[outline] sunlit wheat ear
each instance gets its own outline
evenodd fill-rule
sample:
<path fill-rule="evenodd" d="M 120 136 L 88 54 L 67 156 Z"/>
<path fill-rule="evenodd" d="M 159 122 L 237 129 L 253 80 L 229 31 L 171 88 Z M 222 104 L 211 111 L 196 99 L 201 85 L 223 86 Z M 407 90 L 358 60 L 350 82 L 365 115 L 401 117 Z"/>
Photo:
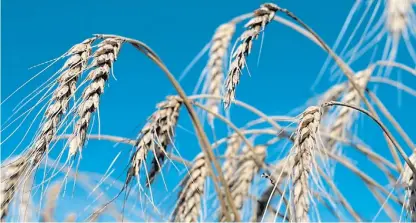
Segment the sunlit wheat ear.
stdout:
<path fill-rule="evenodd" d="M 262 4 L 261 7 L 254 12 L 254 16 L 245 26 L 246 29 L 243 33 L 239 38 L 240 42 L 235 51 L 232 55 L 232 59 L 228 73 L 225 85 L 226 91 L 225 89 L 224 104 L 225 108 L 228 108 L 231 102 L 235 99 L 235 95 L 236 87 L 239 82 L 241 73 L 246 64 L 246 58 L 251 52 L 253 41 L 258 38 L 259 34 L 263 31 L 267 25 L 274 17 L 276 12 L 280 9 L 277 5 L 270 3 Z"/>
<path fill-rule="evenodd" d="M 247 146 L 245 151 L 242 153 L 237 165 L 237 168 L 232 179 L 228 183 L 230 190 L 231 195 L 233 199 L 235 206 L 238 211 L 241 211 L 250 189 L 250 187 L 255 176 L 259 170 L 259 167 L 256 165 L 255 158 L 260 161 L 264 161 L 266 154 L 266 146 L 260 145 L 254 148 L 254 154 Z M 220 210 L 220 218 L 221 222 L 226 222 L 225 211 L 229 211 L 233 222 L 235 217 L 230 210 Z"/>
<path fill-rule="evenodd" d="M 221 96 L 221 91 L 225 74 L 224 71 L 225 66 L 224 65 L 227 61 L 226 57 L 232 37 L 235 31 L 235 23 L 226 23 L 218 27 L 212 39 L 212 40 L 207 67 L 208 72 L 205 85 L 208 87 L 208 94 L 216 96 Z M 215 113 L 219 113 L 219 101 L 212 99 L 207 99 L 206 103 L 206 107 Z M 210 113 L 208 115 L 208 119 L 211 125 L 213 125 L 214 116 Z"/>
<path fill-rule="evenodd" d="M 85 70 L 91 51 L 91 44 L 96 39 L 92 38 L 76 45 L 69 50 L 68 54 L 71 55 L 62 68 L 62 72 L 58 80 L 59 84 L 52 97 L 52 101 L 45 113 L 45 119 L 38 135 L 33 144 L 28 157 L 33 158 L 33 165 L 37 166 L 47 151 L 50 143 L 55 134 L 56 134 L 59 123 L 62 116 L 66 112 L 70 98 L 72 97 L 76 89 L 76 85 L 78 77 Z"/>
<path fill-rule="evenodd" d="M 303 113 L 298 127 L 295 145 L 295 158 L 292 173 L 292 189 L 291 204 L 294 210 L 294 217 L 293 221 L 298 222 L 308 222 L 309 220 L 308 214 L 310 202 L 309 198 L 310 194 L 310 187 L 308 182 L 310 173 L 312 168 L 312 163 L 314 158 L 314 154 L 317 149 L 318 142 L 317 141 L 317 133 L 321 118 L 321 107 L 311 106 L 306 109 Z"/>
<path fill-rule="evenodd" d="M 346 107 L 340 107 L 339 110 L 335 110 L 335 119 L 332 123 L 328 128 L 330 135 L 334 137 L 341 137 L 345 136 L 346 131 L 348 131 L 354 121 L 354 110 Z M 341 100 L 342 103 L 358 106 L 360 105 L 361 101 L 359 94 L 355 88 L 350 84 L 349 84 L 347 92 L 344 95 Z M 372 67 L 368 68 L 368 69 L 361 71 L 356 74 L 354 78 L 360 89 L 363 93 L 371 76 L 373 71 Z M 327 149 L 333 150 L 337 140 L 329 139 L 326 145 Z"/>
<path fill-rule="evenodd" d="M 404 186 L 405 186 L 406 194 L 405 198 L 406 198 L 405 202 L 404 202 L 407 213 L 411 216 L 411 221 L 414 222 L 416 221 L 416 185 L 415 176 L 414 174 L 407 164 L 405 164 L 405 165 L 401 179 Z M 415 165 L 416 163 L 416 155 L 412 154 L 409 158 L 411 162 Z"/>
<path fill-rule="evenodd" d="M 0 181 L 0 191 L 1 189 L 0 196 L 1 206 L 0 211 L 1 218 L 2 222 L 6 216 L 7 216 L 10 204 L 19 187 L 19 186 L 24 178 L 25 173 L 27 168 L 29 164 L 25 156 L 20 156 L 15 159 L 5 163 L 1 166 L 0 173 L 1 174 Z"/>
<path fill-rule="evenodd" d="M 182 190 L 180 191 L 178 200 L 172 215 L 172 221 L 177 222 L 198 222 L 201 210 L 201 200 L 204 193 L 204 186 L 207 174 L 207 168 L 208 163 L 203 154 L 199 154 L 194 160 L 192 166 L 189 171 L 188 175 L 183 179 L 182 184 Z"/>
<path fill-rule="evenodd" d="M 139 134 L 139 136 L 136 142 L 136 151 L 132 158 L 128 175 L 128 179 L 134 176 L 139 176 L 141 165 L 145 160 L 149 150 L 154 152 L 154 158 L 152 162 L 152 167 L 149 172 L 149 180 L 148 184 L 152 183 L 156 175 L 160 171 L 167 154 L 167 147 L 171 144 L 174 137 L 176 127 L 182 102 L 178 96 L 168 96 L 166 101 L 162 102 L 157 105 L 157 110 L 148 119 L 148 121 Z"/>
<path fill-rule="evenodd" d="M 232 136 L 228 141 L 226 150 L 224 154 L 225 158 L 225 160 L 222 167 L 224 177 L 227 182 L 234 176 L 234 173 L 237 167 L 238 161 L 238 152 L 240 148 L 242 143 L 242 139 L 238 136 Z"/>
<path fill-rule="evenodd" d="M 101 94 L 103 94 L 106 82 L 108 80 L 113 64 L 117 58 L 122 44 L 121 40 L 111 38 L 107 38 L 102 41 L 93 55 L 93 60 L 90 66 L 94 68 L 89 73 L 87 78 L 92 81 L 88 85 L 84 90 L 82 96 L 82 100 L 79 105 L 78 110 L 78 115 L 79 117 L 76 123 L 72 138 L 70 140 L 69 157 L 73 156 L 78 152 L 80 152 L 86 140 L 86 135 L 91 119 L 91 118 L 98 108 Z"/>
<path fill-rule="evenodd" d="M 341 97 L 342 93 L 346 90 L 346 85 L 344 84 L 338 84 L 333 86 L 324 93 L 323 93 L 319 99 L 319 104 L 324 104 L 322 103 L 332 101 L 336 101 Z M 329 107 L 324 107 L 323 110 L 323 115 L 325 115 L 328 113 L 329 109 Z"/>

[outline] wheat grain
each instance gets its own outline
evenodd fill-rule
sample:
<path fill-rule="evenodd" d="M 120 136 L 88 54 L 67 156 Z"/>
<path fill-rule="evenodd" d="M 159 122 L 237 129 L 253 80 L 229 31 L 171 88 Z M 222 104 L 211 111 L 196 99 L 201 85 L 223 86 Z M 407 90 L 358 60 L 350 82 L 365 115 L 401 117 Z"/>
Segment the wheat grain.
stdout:
<path fill-rule="evenodd" d="M 217 96 L 221 96 L 221 88 L 223 84 L 224 75 L 224 63 L 226 60 L 227 51 L 229 47 L 232 37 L 235 31 L 235 23 L 226 23 L 219 26 L 216 31 L 212 39 L 212 43 L 209 54 L 209 59 L 207 65 L 208 72 L 206 80 L 208 87 L 208 94 Z M 215 113 L 219 113 L 219 101 L 212 99 L 208 99 L 205 106 Z M 208 114 L 209 122 L 213 125 L 214 116 L 212 114 Z"/>
<path fill-rule="evenodd" d="M 405 164 L 402 177 L 401 179 L 403 184 L 405 185 L 406 192 L 406 196 L 405 207 L 407 211 L 410 215 L 411 217 L 411 221 L 414 222 L 416 221 L 416 186 L 415 175 L 407 164 Z M 416 155 L 413 153 L 409 158 L 412 163 L 412 164 L 416 165 Z"/>
<path fill-rule="evenodd" d="M 179 222 L 197 222 L 200 214 L 201 206 L 201 201 L 204 191 L 204 186 L 207 174 L 207 161 L 203 154 L 199 154 L 194 160 L 191 168 L 187 176 L 182 182 L 183 187 L 179 194 L 179 197 L 175 208 L 172 215 L 172 221 Z"/>
<path fill-rule="evenodd" d="M 299 222 L 308 222 L 309 220 L 308 216 L 310 200 L 309 199 L 310 190 L 308 180 L 312 165 L 312 162 L 317 145 L 316 133 L 317 133 L 321 117 L 321 107 L 311 106 L 304 111 L 297 130 L 297 135 L 295 145 L 295 153 L 292 176 L 292 188 L 293 197 L 292 203 L 294 210 L 294 221 Z"/>
<path fill-rule="evenodd" d="M 146 158 L 146 156 L 149 150 L 155 151 L 154 158 L 152 162 L 152 167 L 149 173 L 149 180 L 148 184 L 152 183 L 156 175 L 159 171 L 166 157 L 167 149 L 168 145 L 171 144 L 174 136 L 174 132 L 179 116 L 179 112 L 182 102 L 178 96 L 168 96 L 166 101 L 160 103 L 156 106 L 158 110 L 153 113 L 149 118 L 146 124 L 140 132 L 138 139 L 136 141 L 136 151 L 131 160 L 131 166 L 128 174 L 130 179 L 133 176 L 139 176 L 141 165 Z"/>
<path fill-rule="evenodd" d="M 78 108 L 79 119 L 77 121 L 74 131 L 73 136 L 70 140 L 69 158 L 80 152 L 86 140 L 86 135 L 92 116 L 98 108 L 101 94 L 104 92 L 105 84 L 109 77 L 110 71 L 119 53 L 123 41 L 112 38 L 107 38 L 100 43 L 97 50 L 94 53 L 91 67 L 95 67 L 88 73 L 88 78 L 91 82 L 84 90 L 82 96 L 82 100 Z"/>
<path fill-rule="evenodd" d="M 342 107 L 337 111 L 335 121 L 328 128 L 331 137 L 344 137 L 347 130 L 349 129 L 353 122 L 353 118 L 354 112 L 353 110 L 346 107 Z M 359 106 L 361 101 L 359 94 L 355 88 L 350 84 L 347 91 L 343 97 L 342 96 L 341 102 L 355 106 Z M 355 76 L 355 81 L 361 89 L 363 93 L 371 76 L 373 71 L 373 67 L 367 69 L 359 72 Z M 329 139 L 326 144 L 327 149 L 331 150 L 331 151 L 335 149 L 336 140 Z"/>
<path fill-rule="evenodd" d="M 254 147 L 254 153 L 247 147 L 243 152 L 238 162 L 236 172 L 235 170 L 234 177 L 228 182 L 228 186 L 230 189 L 231 195 L 234 201 L 234 203 L 238 211 L 242 210 L 244 202 L 249 192 L 250 186 L 255 176 L 259 170 L 259 168 L 256 164 L 255 159 L 260 161 L 264 161 L 266 154 L 266 146 L 260 145 Z M 220 219 L 222 223 L 226 220 L 224 211 L 230 211 L 228 210 L 220 210 Z M 231 213 L 232 221 L 235 221 L 235 216 Z"/>
<path fill-rule="evenodd" d="M 226 83 L 226 90 L 224 98 L 224 104 L 225 108 L 228 108 L 230 104 L 235 98 L 235 93 L 236 87 L 239 82 L 241 73 L 246 64 L 246 58 L 251 52 L 253 41 L 258 38 L 258 35 L 264 30 L 267 25 L 274 17 L 276 12 L 280 9 L 277 5 L 271 3 L 261 4 L 260 8 L 254 11 L 254 17 L 248 21 L 245 26 L 246 30 L 241 35 L 239 38 L 240 43 L 237 47 L 235 51 L 232 55 L 232 61 L 228 73 Z"/>

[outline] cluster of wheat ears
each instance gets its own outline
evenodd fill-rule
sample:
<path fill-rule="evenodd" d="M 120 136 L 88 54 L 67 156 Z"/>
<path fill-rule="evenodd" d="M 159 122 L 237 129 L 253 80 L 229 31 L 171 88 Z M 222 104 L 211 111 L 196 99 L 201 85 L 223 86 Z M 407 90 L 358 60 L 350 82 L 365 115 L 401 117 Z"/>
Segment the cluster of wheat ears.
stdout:
<path fill-rule="evenodd" d="M 208 54 L 209 58 L 203 73 L 204 89 L 200 94 L 187 95 L 160 57 L 143 42 L 116 35 L 98 34 L 75 45 L 58 59 L 66 59 L 63 67 L 38 89 L 47 89 L 41 100 L 46 103 L 41 123 L 31 142 L 24 151 L 1 162 L 1 220 L 33 220 L 36 213 L 38 221 L 56 221 L 57 204 L 69 178 L 77 178 L 76 182 L 88 188 L 97 198 L 90 197 L 97 204 L 85 219 L 77 213 L 71 213 L 61 208 L 59 215 L 65 214 L 65 221 L 95 221 L 105 215 L 116 221 L 132 221 L 131 216 L 140 216 L 135 221 L 174 221 L 178 222 L 215 221 L 287 221 L 300 222 L 332 220 L 347 221 L 373 221 L 381 212 L 392 221 L 416 221 L 416 184 L 414 180 L 416 156 L 412 152 L 416 146 L 375 93 L 366 86 L 370 81 L 387 83 L 414 95 L 412 88 L 375 74 L 375 71 L 388 72 L 395 67 L 416 76 L 416 70 L 395 61 L 398 42 L 404 38 L 412 57 L 412 37 L 415 33 L 416 25 L 412 0 L 382 0 L 374 2 L 376 12 L 382 3 L 386 9 L 383 15 L 388 41 L 383 58 L 354 73 L 350 65 L 362 52 L 357 48 L 340 56 L 316 33 L 292 12 L 273 3 L 265 3 L 251 13 L 238 16 L 219 26 L 213 35 Z M 285 116 L 267 115 L 253 106 L 238 100 L 238 83 L 250 79 L 241 78 L 248 64 L 247 59 L 262 35 L 277 22 L 286 25 L 309 39 L 324 50 L 346 79 L 333 85 L 325 92 L 311 100 L 297 116 Z M 109 135 L 94 135 L 89 133 L 100 106 L 100 101 L 111 78 L 113 67 L 124 45 L 131 45 L 155 63 L 165 73 L 178 95 L 170 95 L 156 105 L 156 110 L 149 117 L 135 140 Z M 94 184 L 89 174 L 75 169 L 74 161 L 82 162 L 81 155 L 87 141 L 95 139 L 104 140 L 131 145 L 130 160 L 125 160 L 124 181 L 112 181 L 110 186 L 119 186 L 118 194 L 111 199 L 101 187 L 108 180 L 108 173 Z M 368 214 L 364 217 L 341 191 L 333 177 L 337 171 L 334 164 L 341 165 L 357 176 L 379 204 L 380 211 L 369 219 Z M 186 160 L 175 151 L 175 132 L 183 106 L 191 119 L 201 150 L 192 161 Z M 166 178 L 163 173 L 167 164 L 184 166 L 185 173 L 173 199 L 173 205 L 160 205 L 152 194 L 164 189 L 152 187 L 156 178 Z M 373 122 L 383 134 L 392 159 L 387 158 L 355 137 L 351 132 L 359 114 Z M 364 155 L 389 182 L 386 186 L 364 171 L 342 151 L 346 146 Z M 246 126 L 238 127 L 231 121 L 230 106 L 238 106 L 258 116 L 256 120 L 247 120 Z M 208 127 L 215 132 L 219 121 L 232 130 L 222 139 L 207 137 Z M 125 199 L 134 195 L 140 204 L 132 208 L 127 208 L 127 202 L 117 206 L 117 198 Z M 58 141 L 67 141 L 55 161 L 49 155 Z M 40 183 L 34 177 L 40 168 L 50 167 L 52 172 L 45 173 Z M 35 207 L 32 196 L 40 191 L 40 207 Z M 372 46 L 371 33 L 358 44 Z M 236 28 L 245 20 L 244 31 L 235 37 Z M 285 148 L 275 152 L 277 143 Z M 33 95 L 29 95 L 21 102 L 30 101 Z M 218 148 L 223 145 L 225 149 L 221 155 Z M 64 173 L 64 178 L 58 178 L 58 173 Z M 1 130 L 8 127 L 6 121 Z M 139 208 L 145 204 L 151 208 Z M 78 92 L 77 100 L 72 100 Z M 208 125 L 204 126 L 205 117 Z M 14 203 L 19 205 L 12 209 Z"/>

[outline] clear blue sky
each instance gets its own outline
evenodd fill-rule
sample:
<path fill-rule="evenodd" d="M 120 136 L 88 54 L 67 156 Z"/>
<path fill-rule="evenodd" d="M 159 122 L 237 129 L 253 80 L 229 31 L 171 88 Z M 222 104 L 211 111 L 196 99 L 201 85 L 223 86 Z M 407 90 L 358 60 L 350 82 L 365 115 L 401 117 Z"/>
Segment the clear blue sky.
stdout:
<path fill-rule="evenodd" d="M 1 98 L 4 99 L 23 83 L 37 73 L 42 68 L 28 69 L 30 67 L 59 56 L 73 45 L 97 33 L 117 34 L 138 39 L 146 43 L 156 51 L 177 78 L 181 72 L 210 39 L 217 26 L 237 15 L 254 11 L 263 1 L 229 0 L 202 0 L 196 1 L 182 0 L 136 1 L 82 0 L 60 1 L 47 0 L 39 1 L 20 1 L 4 0 L 2 4 L 2 37 Z M 315 94 L 311 87 L 326 57 L 321 49 L 299 34 L 281 24 L 273 23 L 268 27 L 264 40 L 260 63 L 256 64 L 261 41 L 255 43 L 253 54 L 248 60 L 251 76 L 245 71 L 237 91 L 237 98 L 254 105 L 268 115 L 283 115 L 306 102 L 306 100 Z M 101 133 L 134 138 L 144 123 L 146 118 L 154 111 L 155 104 L 174 92 L 164 75 L 157 67 L 131 47 L 126 45 L 122 49 L 118 60 L 113 67 L 117 80 L 110 78 L 108 87 L 102 97 L 100 108 Z M 291 10 L 316 31 L 332 46 L 354 1 L 350 0 L 337 1 L 331 0 L 312 1 L 308 0 L 281 0 L 274 3 Z M 370 219 L 378 211 L 378 205 L 361 183 L 356 183 L 358 178 L 341 168 L 336 183 L 362 215 Z M 90 141 L 84 150 L 80 170 L 104 173 L 115 155 L 121 150 L 129 151 L 130 147 L 121 145 L 114 147 L 112 143 Z M 409 117 L 415 108 L 413 98 L 403 93 L 401 107 L 397 106 L 397 94 L 395 89 L 382 86 L 379 91 L 382 99 L 395 115 L 409 135 L 414 138 L 416 134 L 414 127 L 415 121 Z M 195 136 L 187 131 L 193 129 L 184 111 L 177 132 L 176 146 L 184 157 L 190 159 L 200 151 Z M 366 118 L 357 122 L 358 133 L 364 141 L 382 154 L 388 154 L 384 141 L 380 140 L 382 135 L 377 127 Z M 49 70 L 24 88 L 1 107 L 1 122 L 6 121 L 15 105 L 26 95 L 48 78 L 58 67 L 54 66 L 54 70 Z M 23 123 L 21 129 L 1 147 L 2 160 L 9 155 L 24 133 L 34 116 Z M 207 57 L 203 58 L 181 83 L 188 94 L 191 94 Z M 255 117 L 232 107 L 233 120 L 240 126 Z M 376 177 L 380 176 L 370 171 L 375 168 L 356 153 L 351 153 L 361 168 Z M 128 161 L 129 153 L 125 151 L 116 164 L 118 174 L 112 174 L 116 178 L 121 174 Z M 327 72 L 316 91 L 321 93 L 330 84 Z M 402 72 L 402 79 L 411 86 L 416 83 L 409 74 Z M 164 196 L 163 184 L 159 178 L 156 189 L 156 196 Z M 75 202 L 92 202 L 80 193 Z M 369 62 L 367 58 L 354 69 L 360 69 Z M 36 123 L 26 139 L 31 139 L 36 128 Z M 408 58 L 399 56 L 398 61 L 409 62 Z M 168 173 L 178 174 L 171 165 Z M 3 133 L 2 140 L 12 131 L 8 130 Z M 74 210 L 83 210 L 72 202 Z M 169 189 L 175 188 L 177 180 L 174 184 L 168 184 Z M 25 140 L 20 149 L 24 148 L 29 141 Z M 393 71 L 392 77 L 397 79 L 397 72 Z M 58 151 L 53 151 L 52 156 L 56 157 Z M 379 220 L 385 219 L 385 215 L 381 214 Z M 97 133 L 96 124 L 93 132 Z"/>

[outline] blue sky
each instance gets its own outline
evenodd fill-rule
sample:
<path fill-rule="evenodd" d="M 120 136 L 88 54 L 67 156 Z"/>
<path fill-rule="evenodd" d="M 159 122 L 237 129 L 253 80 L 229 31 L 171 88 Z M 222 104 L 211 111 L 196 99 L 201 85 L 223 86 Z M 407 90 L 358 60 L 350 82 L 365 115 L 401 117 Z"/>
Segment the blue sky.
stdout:
<path fill-rule="evenodd" d="M 56 1 L 49 0 L 37 1 L 10 1 L 2 1 L 2 25 L 1 98 L 4 99 L 23 83 L 37 73 L 42 68 L 27 69 L 35 65 L 59 56 L 73 45 L 97 33 L 117 34 L 141 40 L 157 52 L 175 76 L 179 77 L 182 71 L 210 39 L 217 26 L 238 15 L 254 11 L 263 1 L 229 0 L 208 0 L 191 1 L 187 0 L 133 1 L 86 0 Z M 327 72 L 314 92 L 311 87 L 327 55 L 321 49 L 299 34 L 280 24 L 272 23 L 265 33 L 260 63 L 256 64 L 261 41 L 256 42 L 251 56 L 248 61 L 251 77 L 245 71 L 237 90 L 237 98 L 255 106 L 266 114 L 275 115 L 284 115 L 301 105 L 318 92 L 324 91 L 331 83 Z M 162 72 L 146 58 L 131 47 L 126 45 L 122 49 L 118 60 L 114 66 L 114 73 L 117 79 L 110 78 L 108 87 L 102 97 L 100 108 L 101 133 L 135 138 L 146 119 L 154 110 L 156 103 L 175 92 Z M 350 0 L 338 1 L 325 0 L 315 1 L 306 0 L 288 1 L 282 0 L 275 3 L 294 12 L 332 46 L 354 1 Z M 131 147 L 120 145 L 114 147 L 113 143 L 90 141 L 84 150 L 80 170 L 104 173 L 114 157 L 120 150 L 130 151 Z M 350 173 L 340 168 L 341 177 L 336 178 L 340 188 L 360 212 L 369 219 L 377 212 L 378 207 L 371 195 L 367 196 L 368 192 L 360 183 L 355 184 L 357 178 Z M 397 102 L 397 92 L 393 87 L 380 86 L 379 95 L 411 137 L 415 138 L 416 130 L 412 127 L 415 122 L 410 116 L 415 107 L 412 97 L 402 92 L 401 107 Z M 180 120 L 180 126 L 177 130 L 176 146 L 184 157 L 190 160 L 200 150 L 190 122 L 183 110 Z M 387 148 L 383 140 L 375 140 L 382 137 L 378 127 L 365 118 L 357 122 L 357 131 L 364 141 L 382 154 L 388 156 Z M 1 122 L 6 121 L 15 105 L 25 96 L 47 79 L 58 67 L 55 67 L 33 81 L 2 105 L 1 110 Z M 181 83 L 188 94 L 191 93 L 208 57 L 204 56 L 194 67 Z M 16 134 L 1 146 L 2 159 L 10 154 L 14 147 L 19 142 L 30 122 L 30 117 Z M 231 107 L 232 119 L 239 126 L 256 117 L 248 113 Z M 128 152 L 124 152 L 117 162 L 117 173 L 121 174 L 128 161 Z M 365 158 L 352 154 L 362 168 L 377 177 Z M 414 78 L 402 71 L 401 76 L 404 82 L 411 86 L 415 84 Z M 370 62 L 368 55 L 353 68 L 358 70 Z M 159 197 L 165 194 L 162 183 L 158 183 Z M 397 60 L 410 64 L 410 60 L 400 54 Z M 88 202 L 80 192 L 76 202 Z M 34 132 L 35 126 L 28 134 L 30 140 Z M 393 70 L 392 78 L 397 78 L 397 71 Z M 5 131 L 1 137 L 4 138 L 11 131 Z M 30 141 L 25 140 L 20 150 Z M 51 155 L 56 157 L 58 151 L 53 151 Z M 177 183 L 168 185 L 171 190 Z M 378 221 L 385 219 L 383 213 Z M 237 33 L 241 33 L 241 23 Z M 96 126 L 93 131 L 97 133 Z"/>

